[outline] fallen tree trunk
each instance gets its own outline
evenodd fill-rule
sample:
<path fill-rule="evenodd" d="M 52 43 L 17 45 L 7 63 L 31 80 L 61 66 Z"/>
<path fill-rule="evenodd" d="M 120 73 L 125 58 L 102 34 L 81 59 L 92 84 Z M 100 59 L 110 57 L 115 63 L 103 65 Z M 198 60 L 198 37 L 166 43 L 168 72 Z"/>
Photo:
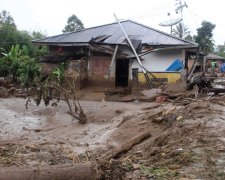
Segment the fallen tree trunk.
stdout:
<path fill-rule="evenodd" d="M 25 167 L 27 168 L 10 167 L 4 168 L 0 168 L 0 180 L 51 180 L 78 180 L 82 180 L 97 179 L 96 174 L 96 173 L 92 168 L 92 167 L 91 163 L 79 163 L 81 164 L 76 164 L 69 166 L 55 166 L 31 168 Z"/>
<path fill-rule="evenodd" d="M 101 157 L 101 160 L 106 161 L 112 158 L 115 158 L 122 153 L 127 152 L 129 150 L 135 145 L 140 143 L 144 140 L 150 137 L 151 135 L 150 131 L 146 131 L 144 132 L 143 132 L 139 134 L 127 141 L 123 144 L 106 153 L 106 154 Z"/>

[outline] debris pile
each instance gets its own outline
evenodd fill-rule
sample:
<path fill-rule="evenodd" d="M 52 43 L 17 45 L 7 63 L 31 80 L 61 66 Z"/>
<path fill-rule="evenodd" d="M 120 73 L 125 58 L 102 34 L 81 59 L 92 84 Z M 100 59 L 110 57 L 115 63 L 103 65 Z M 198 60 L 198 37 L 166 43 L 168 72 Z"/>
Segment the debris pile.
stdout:
<path fill-rule="evenodd" d="M 213 105 L 208 100 L 197 100 L 186 105 L 177 106 L 177 105 L 171 105 L 171 103 L 158 105 L 153 108 L 144 108 L 142 113 L 131 117 L 120 126 L 120 130 L 115 133 L 120 133 L 120 138 L 125 137 L 128 139 L 113 148 L 110 151 L 106 151 L 106 155 L 101 157 L 100 159 L 108 159 L 101 166 L 107 179 L 122 177 L 129 179 L 170 179 L 189 178 L 193 179 L 201 177 L 206 180 L 209 177 L 225 177 L 221 164 L 210 162 L 215 162 L 215 158 L 220 158 L 223 154 L 224 146 L 220 144 L 218 132 L 224 133 L 224 130 L 212 129 L 214 125 L 212 121 L 216 122 L 218 118 L 222 117 L 224 112 L 219 109 L 215 109 Z M 144 135 L 146 132 L 150 134 L 145 138 L 137 141 L 130 146 L 134 139 L 140 135 L 130 137 L 122 134 L 127 133 L 130 127 L 131 129 L 131 124 L 136 129 L 142 128 L 142 132 L 138 134 Z M 221 102 L 224 100 L 214 99 L 214 103 Z"/>
<path fill-rule="evenodd" d="M 190 80 L 187 87 L 187 90 L 191 90 L 194 89 L 194 86 L 197 86 L 199 90 L 200 91 L 204 90 L 202 89 L 210 88 L 212 87 L 211 82 L 209 78 L 201 74 L 200 75 L 198 74 L 194 75 L 193 76 Z"/>
<path fill-rule="evenodd" d="M 25 91 L 21 89 L 17 89 L 14 84 L 11 83 L 11 82 L 4 79 L 0 79 L 0 98 L 7 98 L 11 96 L 20 97 L 27 97 L 27 95 Z"/>

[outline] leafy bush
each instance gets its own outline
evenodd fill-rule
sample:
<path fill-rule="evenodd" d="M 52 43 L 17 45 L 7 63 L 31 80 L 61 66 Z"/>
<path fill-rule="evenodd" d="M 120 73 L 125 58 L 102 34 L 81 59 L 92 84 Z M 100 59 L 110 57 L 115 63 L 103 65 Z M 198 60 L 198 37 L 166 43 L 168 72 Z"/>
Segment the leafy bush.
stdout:
<path fill-rule="evenodd" d="M 37 60 L 35 58 L 31 58 L 29 55 L 29 50 L 26 46 L 22 46 L 22 48 L 18 45 L 14 46 L 12 46 L 10 52 L 6 53 L 2 53 L 3 57 L 1 58 L 0 59 L 0 76 L 2 77 L 6 77 L 13 81 L 15 83 L 21 83 L 22 86 L 27 88 L 33 86 L 35 82 L 36 81 L 34 80 L 40 76 L 40 67 Z"/>

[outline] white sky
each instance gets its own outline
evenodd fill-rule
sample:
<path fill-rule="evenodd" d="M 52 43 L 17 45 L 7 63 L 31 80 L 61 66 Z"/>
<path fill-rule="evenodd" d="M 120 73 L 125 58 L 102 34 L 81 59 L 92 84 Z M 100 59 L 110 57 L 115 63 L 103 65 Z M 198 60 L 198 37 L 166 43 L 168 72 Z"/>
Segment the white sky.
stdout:
<path fill-rule="evenodd" d="M 180 16 L 175 13 L 175 6 L 176 0 L 141 0 L 137 1 L 131 0 L 0 0 L 0 11 L 5 10 L 9 11 L 14 19 L 18 29 L 23 30 L 31 31 L 35 30 L 44 32 L 49 36 L 61 34 L 62 30 L 66 24 L 68 17 L 74 14 L 81 20 L 86 28 L 114 22 L 115 20 L 113 13 L 115 13 L 121 19 L 130 19 L 154 28 L 170 33 L 170 27 L 162 27 L 158 25 L 161 21 L 169 20 L 168 12 L 171 12 L 171 18 L 179 18 Z M 224 2 L 221 0 L 215 0 L 211 1 L 205 0 L 184 0 L 189 7 L 184 9 L 184 22 L 189 28 L 192 34 L 196 34 L 196 28 L 200 27 L 203 20 L 209 21 L 217 25 L 213 32 L 214 34 L 213 38 L 216 45 L 220 44 L 224 44 L 225 40 L 224 32 L 225 30 Z"/>

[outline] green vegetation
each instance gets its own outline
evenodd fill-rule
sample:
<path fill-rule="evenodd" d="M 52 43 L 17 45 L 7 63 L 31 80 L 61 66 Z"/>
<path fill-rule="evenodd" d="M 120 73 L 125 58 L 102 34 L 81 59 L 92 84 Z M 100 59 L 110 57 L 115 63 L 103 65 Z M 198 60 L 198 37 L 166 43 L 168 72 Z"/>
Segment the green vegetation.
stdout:
<path fill-rule="evenodd" d="M 35 57 L 39 55 L 39 51 L 40 49 L 44 50 L 48 48 L 44 47 L 41 47 L 39 50 L 39 47 L 36 47 L 31 41 L 35 39 L 40 39 L 46 37 L 44 33 L 33 31 L 34 32 L 22 31 L 18 30 L 14 21 L 12 17 L 9 12 L 8 12 L 4 10 L 0 13 L 0 49 L 4 49 L 6 51 L 4 52 L 9 52 L 11 49 L 11 47 L 16 45 L 17 44 L 21 46 L 21 47 L 25 45 L 28 48 L 29 54 L 31 57 Z M 0 56 L 1 58 L 1 53 Z"/>
<path fill-rule="evenodd" d="M 170 179 L 174 178 L 178 176 L 178 172 L 173 170 L 167 169 L 169 168 L 157 167 L 151 167 L 143 166 L 144 165 L 140 166 L 140 168 L 142 172 L 145 175 L 149 177 L 154 177 L 154 179 L 159 179 L 163 180 L 163 179 L 167 180 L 165 179 Z"/>
<path fill-rule="evenodd" d="M 224 45 L 218 45 L 215 53 L 220 56 L 221 56 L 225 58 L 225 42 Z"/>
<path fill-rule="evenodd" d="M 216 26 L 217 25 L 210 23 L 212 22 L 204 21 L 203 21 L 201 25 L 202 25 L 201 27 L 197 29 L 197 36 L 193 37 L 195 38 L 195 42 L 198 43 L 202 51 L 207 54 L 213 52 L 214 50 L 214 43 L 212 38 L 213 36 L 213 31 Z"/>
<path fill-rule="evenodd" d="M 206 54 L 213 53 L 217 54 L 221 56 L 225 57 L 224 45 L 220 45 L 216 48 L 218 49 L 214 49 L 213 30 L 215 29 L 216 25 L 212 23 L 207 21 L 203 21 L 201 25 L 202 26 L 197 29 L 197 35 L 191 36 L 188 27 L 184 25 L 181 23 L 178 24 L 174 30 L 173 28 L 173 35 L 178 36 L 176 37 L 187 39 L 185 40 L 193 41 L 199 44 L 200 47 L 202 52 Z"/>
<path fill-rule="evenodd" d="M 181 23 L 178 24 L 178 26 L 177 24 L 175 29 L 173 29 L 173 35 L 174 35 L 180 38 L 184 37 L 186 39 L 190 37 L 190 32 L 187 26 L 186 26 Z"/>
<path fill-rule="evenodd" d="M 0 40 L 1 38 L 0 45 L 0 76 L 8 79 L 14 83 L 19 83 L 22 87 L 27 88 L 31 87 L 35 85 L 35 79 L 39 78 L 40 72 L 40 67 L 38 61 L 40 57 L 49 52 L 47 46 L 34 46 L 32 42 L 30 42 L 34 39 L 38 39 L 46 37 L 43 33 L 34 31 L 35 32 L 30 33 L 26 31 L 22 31 L 18 30 L 14 21 L 14 20 L 8 11 L 3 10 L 0 14 Z"/>
<path fill-rule="evenodd" d="M 82 22 L 77 16 L 73 14 L 73 15 L 70 16 L 67 21 L 67 24 L 62 31 L 64 33 L 73 32 L 78 31 L 84 29 L 84 26 Z"/>
<path fill-rule="evenodd" d="M 27 46 L 22 46 L 20 49 L 20 45 L 16 45 L 11 47 L 11 50 L 7 53 L 2 53 L 3 58 L 2 56 L 0 59 L 0 77 L 4 77 L 10 80 L 15 83 L 20 83 L 23 87 L 27 88 L 33 86 L 35 82 L 34 80 L 40 75 L 40 67 L 38 62 L 35 58 L 31 58 L 29 55 L 29 50 Z"/>
<path fill-rule="evenodd" d="M 65 70 L 67 65 L 64 61 L 63 63 L 61 63 L 58 67 L 53 70 L 52 74 L 52 76 L 53 74 L 56 79 L 58 84 L 64 83 L 63 82 L 65 79 Z"/>
<path fill-rule="evenodd" d="M 31 33 L 26 31 L 22 31 L 18 30 L 14 21 L 9 12 L 3 10 L 0 14 L 0 76 L 10 81 L 19 85 L 27 90 L 29 97 L 25 106 L 28 107 L 28 103 L 32 97 L 38 106 L 44 100 L 45 105 L 49 105 L 50 101 L 53 101 L 52 105 L 57 105 L 57 103 L 62 97 L 67 104 L 68 104 L 69 112 L 73 118 L 78 119 L 80 123 L 86 123 L 86 116 L 83 111 L 77 99 L 75 88 L 75 82 L 77 77 L 72 77 L 69 81 L 65 76 L 65 68 L 67 64 L 63 63 L 56 68 L 50 75 L 43 77 L 41 74 L 41 68 L 39 62 L 40 57 L 48 53 L 48 49 L 47 46 L 43 46 L 39 47 L 32 44 L 32 40 L 45 38 L 45 35 L 43 33 L 35 31 Z M 74 31 L 79 30 L 84 28 L 82 22 L 73 14 L 68 20 L 68 24 L 65 28 L 65 31 Z M 64 88 L 64 84 L 68 84 L 68 88 Z"/>

